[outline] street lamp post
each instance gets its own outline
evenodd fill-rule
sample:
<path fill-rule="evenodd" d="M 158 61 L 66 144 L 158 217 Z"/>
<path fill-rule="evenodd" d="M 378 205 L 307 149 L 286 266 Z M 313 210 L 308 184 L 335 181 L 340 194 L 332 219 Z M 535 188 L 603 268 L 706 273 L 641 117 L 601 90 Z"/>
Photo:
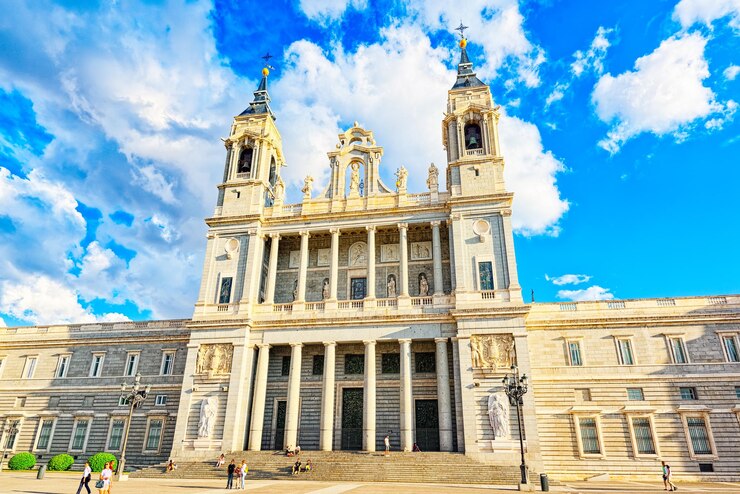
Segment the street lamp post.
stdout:
<path fill-rule="evenodd" d="M 522 415 L 521 408 L 523 404 L 522 398 L 528 392 L 527 377 L 525 374 L 519 375 L 519 371 L 516 365 L 511 365 L 511 374 L 507 374 L 502 381 L 504 385 L 504 390 L 509 398 L 510 404 L 516 407 L 517 413 L 521 459 L 521 463 L 520 467 L 521 473 L 521 484 L 527 484 L 527 468 L 525 458 L 523 440 Z"/>
<path fill-rule="evenodd" d="M 4 431 L 6 439 L 4 446 L 2 457 L 0 460 L 0 473 L 3 468 L 3 462 L 6 456 L 9 445 L 14 446 L 10 444 L 12 438 L 13 444 L 14 444 L 16 439 L 16 435 L 18 432 L 18 420 L 12 420 Z"/>
<path fill-rule="evenodd" d="M 125 382 L 121 384 L 121 397 L 125 398 L 125 402 L 129 404 L 129 413 L 123 441 L 121 457 L 117 467 L 116 477 L 118 481 L 122 480 L 124 473 L 126 448 L 134 409 L 139 407 L 145 400 L 151 388 L 149 385 L 141 390 L 141 375 L 137 372 L 133 385 L 129 386 Z"/>

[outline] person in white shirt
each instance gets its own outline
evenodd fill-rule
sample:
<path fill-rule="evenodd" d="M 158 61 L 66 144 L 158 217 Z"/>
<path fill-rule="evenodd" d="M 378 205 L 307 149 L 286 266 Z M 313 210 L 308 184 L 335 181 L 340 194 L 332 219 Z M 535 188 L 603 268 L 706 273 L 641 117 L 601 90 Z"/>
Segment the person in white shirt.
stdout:
<path fill-rule="evenodd" d="M 248 470 L 248 468 L 245 460 L 242 460 L 242 462 L 240 468 L 241 477 L 240 481 L 241 485 L 241 489 L 244 490 L 245 488 L 245 483 Z"/>
<path fill-rule="evenodd" d="M 112 479 L 113 472 L 109 463 L 106 463 L 105 468 L 101 472 L 100 476 L 100 480 L 103 480 L 104 484 L 102 489 L 99 489 L 99 494 L 105 494 L 110 491 L 111 477 Z"/>
<path fill-rule="evenodd" d="M 91 476 L 92 470 L 88 462 L 86 462 L 84 468 L 83 474 L 77 491 L 77 494 L 81 493 L 83 486 L 87 490 L 87 494 L 92 494 L 88 484 L 91 480 Z"/>
<path fill-rule="evenodd" d="M 390 450 L 390 442 L 389 435 L 386 435 L 384 439 L 385 451 L 385 455 L 389 454 Z"/>

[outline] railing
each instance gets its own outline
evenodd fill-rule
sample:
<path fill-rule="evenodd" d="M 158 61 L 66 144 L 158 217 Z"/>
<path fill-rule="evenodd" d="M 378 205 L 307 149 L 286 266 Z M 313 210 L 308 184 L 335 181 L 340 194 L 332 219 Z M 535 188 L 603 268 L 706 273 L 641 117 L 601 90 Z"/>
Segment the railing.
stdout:
<path fill-rule="evenodd" d="M 237 179 L 248 179 L 250 175 L 249 173 L 237 173 L 236 176 Z"/>
<path fill-rule="evenodd" d="M 433 298 L 431 297 L 413 297 L 415 298 L 411 298 L 411 305 L 413 306 L 417 306 L 432 305 L 433 303 Z"/>
<path fill-rule="evenodd" d="M 342 301 L 338 302 L 338 309 L 364 309 L 364 300 L 352 300 L 350 301 Z"/>
<path fill-rule="evenodd" d="M 673 299 L 659 299 L 655 302 L 657 302 L 657 306 L 662 307 L 666 307 L 675 306 L 676 304 L 675 300 Z"/>
<path fill-rule="evenodd" d="M 430 203 L 431 201 L 431 193 L 429 192 L 425 192 L 427 193 L 422 193 L 408 194 L 407 198 L 411 201 L 413 201 L 421 203 Z"/>
<path fill-rule="evenodd" d="M 309 303 L 306 303 L 305 308 L 306 310 L 315 311 L 323 311 L 325 308 L 325 302 L 313 302 Z"/>
<path fill-rule="evenodd" d="M 227 312 L 230 310 L 231 306 L 228 304 L 218 304 L 217 307 L 217 312 Z"/>
<path fill-rule="evenodd" d="M 273 312 L 292 312 L 293 306 L 293 304 L 277 304 L 273 305 Z"/>
<path fill-rule="evenodd" d="M 577 304 L 575 303 L 560 303 L 559 305 L 560 311 L 577 311 Z"/>
<path fill-rule="evenodd" d="M 478 149 L 474 149 L 466 150 L 466 156 L 480 156 L 484 155 L 484 151 L 483 147 Z"/>
<path fill-rule="evenodd" d="M 295 215 L 300 215 L 302 211 L 302 204 L 290 204 L 288 205 L 283 205 L 282 208 L 282 215 L 292 216 Z"/>
<path fill-rule="evenodd" d="M 607 308 L 610 309 L 624 309 L 625 305 L 624 301 L 613 301 L 611 302 L 607 302 Z"/>
<path fill-rule="evenodd" d="M 376 302 L 377 307 L 397 307 L 398 304 L 397 299 L 393 298 L 393 299 L 389 298 L 387 299 L 378 299 Z"/>
<path fill-rule="evenodd" d="M 723 305 L 727 304 L 727 298 L 723 296 L 718 296 L 716 297 L 709 297 L 708 299 L 708 303 L 712 305 Z"/>
<path fill-rule="evenodd" d="M 487 290 L 485 291 L 481 291 L 481 298 L 485 300 L 495 299 L 495 292 L 492 290 Z"/>

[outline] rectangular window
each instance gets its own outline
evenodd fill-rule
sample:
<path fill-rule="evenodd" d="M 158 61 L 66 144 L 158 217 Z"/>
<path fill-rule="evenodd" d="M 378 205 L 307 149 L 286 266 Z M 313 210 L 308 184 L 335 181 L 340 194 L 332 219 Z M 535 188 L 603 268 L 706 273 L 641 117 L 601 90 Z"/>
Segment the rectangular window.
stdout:
<path fill-rule="evenodd" d="M 587 402 L 591 401 L 591 393 L 590 389 L 586 388 L 582 388 L 580 389 L 574 389 L 575 396 L 576 402 Z"/>
<path fill-rule="evenodd" d="M 434 373 L 436 370 L 436 366 L 435 353 L 431 352 L 416 352 L 414 355 L 415 365 L 415 369 L 416 373 Z"/>
<path fill-rule="evenodd" d="M 174 363 L 175 352 L 165 352 L 163 355 L 161 367 L 161 375 L 172 375 L 173 371 Z"/>
<path fill-rule="evenodd" d="M 89 424 L 89 420 L 85 419 L 83 420 L 79 420 L 76 422 L 73 434 L 72 443 L 70 449 L 74 451 L 82 451 L 85 445 L 85 441 Z"/>
<path fill-rule="evenodd" d="M 83 398 L 83 402 L 82 407 L 87 410 L 93 408 L 95 399 L 95 396 L 86 396 Z"/>
<path fill-rule="evenodd" d="M 48 405 L 50 409 L 53 409 L 59 406 L 60 401 L 60 397 L 58 396 L 54 396 L 49 398 L 49 400 Z"/>
<path fill-rule="evenodd" d="M 384 374 L 400 374 L 400 353 L 383 353 L 381 359 L 381 372 Z"/>
<path fill-rule="evenodd" d="M 55 376 L 57 378 L 62 378 L 66 377 L 70 359 L 69 355 L 59 356 L 58 364 Z"/>
<path fill-rule="evenodd" d="M 38 441 L 37 444 L 36 449 L 41 450 L 46 450 L 49 448 L 52 430 L 54 423 L 54 419 L 44 419 L 41 423 Z"/>
<path fill-rule="evenodd" d="M 643 389 L 641 388 L 627 388 L 627 392 L 628 400 L 633 401 L 644 401 L 644 396 Z"/>
<path fill-rule="evenodd" d="M 89 374 L 89 377 L 100 377 L 102 373 L 102 368 L 104 356 L 103 354 L 93 354 L 93 356 Z"/>
<path fill-rule="evenodd" d="M 7 434 L 5 445 L 5 449 L 12 450 L 14 449 L 16 439 L 18 435 L 20 427 L 20 420 L 11 420 L 9 427 L 5 430 Z"/>
<path fill-rule="evenodd" d="M 583 364 L 581 353 L 581 347 L 579 341 L 569 341 L 568 344 L 569 358 L 569 362 L 571 366 L 582 366 Z"/>
<path fill-rule="evenodd" d="M 360 354 L 346 354 L 345 357 L 344 373 L 348 375 L 355 374 L 364 374 L 364 355 Z"/>
<path fill-rule="evenodd" d="M 115 419 L 112 421 L 110 435 L 108 443 L 108 450 L 112 451 L 116 451 L 120 450 L 125 427 L 125 419 Z"/>
<path fill-rule="evenodd" d="M 221 281 L 219 296 L 219 304 L 229 304 L 231 297 L 231 292 L 233 277 L 224 277 Z"/>
<path fill-rule="evenodd" d="M 146 450 L 158 450 L 160 442 L 162 430 L 163 423 L 163 419 L 154 419 L 150 421 L 146 444 Z"/>
<path fill-rule="evenodd" d="M 314 355 L 312 363 L 312 375 L 323 375 L 324 361 L 324 355 Z"/>
<path fill-rule="evenodd" d="M 678 337 L 670 338 L 671 348 L 672 348 L 673 360 L 675 364 L 683 364 L 688 363 L 684 342 L 682 338 Z"/>
<path fill-rule="evenodd" d="M 739 399 L 740 399 L 740 386 L 736 386 L 735 389 L 736 398 Z"/>
<path fill-rule="evenodd" d="M 135 376 L 138 367 L 139 353 L 129 353 L 127 356 L 125 371 L 124 375 L 130 377 Z"/>
<path fill-rule="evenodd" d="M 167 395 L 157 395 L 155 399 L 155 405 L 158 406 L 165 406 L 167 403 Z"/>
<path fill-rule="evenodd" d="M 645 417 L 636 417 L 632 419 L 632 423 L 638 454 L 656 454 L 656 451 L 649 419 Z"/>
<path fill-rule="evenodd" d="M 16 408 L 20 408 L 25 407 L 26 401 L 26 397 L 17 397 L 15 401 L 15 406 Z"/>
<path fill-rule="evenodd" d="M 284 356 L 282 357 L 281 370 L 281 376 L 289 376 L 290 372 L 291 356 Z"/>
<path fill-rule="evenodd" d="M 599 443 L 598 432 L 595 418 L 581 418 L 579 421 L 580 427 L 581 439 L 583 451 L 584 454 L 600 454 L 601 451 Z"/>
<path fill-rule="evenodd" d="M 634 358 L 631 344 L 631 340 L 627 339 L 618 339 L 619 354 L 620 358 L 620 363 L 623 365 L 634 365 Z"/>
<path fill-rule="evenodd" d="M 740 362 L 740 354 L 738 350 L 735 336 L 723 336 L 723 342 L 726 353 L 727 359 L 730 362 Z"/>
<path fill-rule="evenodd" d="M 23 375 L 24 378 L 29 379 L 33 378 L 37 361 L 37 357 L 27 357 Z"/>
<path fill-rule="evenodd" d="M 126 396 L 121 396 L 119 397 L 118 406 L 126 406 L 128 405 L 127 398 Z"/>
<path fill-rule="evenodd" d="M 707 428 L 704 418 L 698 417 L 688 417 L 687 422 L 692 448 L 695 455 L 708 455 L 712 454 L 712 451 Z"/>
<path fill-rule="evenodd" d="M 680 387 L 680 395 L 682 400 L 697 400 L 698 398 L 697 391 L 696 393 L 696 388 L 692 387 Z"/>
<path fill-rule="evenodd" d="M 479 274 L 480 291 L 489 290 L 494 290 L 493 273 L 492 262 L 488 261 L 483 262 L 478 262 Z"/>

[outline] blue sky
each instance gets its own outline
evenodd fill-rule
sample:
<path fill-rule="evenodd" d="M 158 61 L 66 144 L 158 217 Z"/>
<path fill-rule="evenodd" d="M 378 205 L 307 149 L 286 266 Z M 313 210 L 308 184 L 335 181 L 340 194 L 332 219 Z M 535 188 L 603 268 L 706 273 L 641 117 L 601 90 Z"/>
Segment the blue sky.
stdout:
<path fill-rule="evenodd" d="M 603 1 L 596 10 L 593 2 L 488 0 L 444 1 L 297 0 L 268 2 L 178 1 L 5 2 L 0 39 L 0 322 L 16 325 L 190 317 L 197 292 L 205 246 L 203 218 L 212 213 L 224 158 L 222 143 L 233 117 L 246 107 L 257 84 L 264 52 L 273 53 L 270 90 L 289 165 L 283 171 L 290 201 L 297 201 L 303 176 L 313 174 L 319 182 L 327 178 L 326 152 L 334 148 L 337 134 L 356 121 L 375 132 L 377 142 L 386 148 L 381 172 L 388 183 L 401 164 L 411 170 L 410 190 L 422 192 L 429 162 L 444 166 L 440 124 L 459 55 L 454 30 L 461 20 L 468 26 L 469 50 L 479 77 L 489 84 L 502 113 L 500 128 L 507 185 L 515 194 L 514 218 L 520 280 L 527 300 L 532 289 L 538 301 L 582 300 L 737 293 L 740 270 L 736 247 L 740 238 L 738 195 L 740 142 L 736 111 L 740 85 L 740 4 L 737 0 Z"/>

